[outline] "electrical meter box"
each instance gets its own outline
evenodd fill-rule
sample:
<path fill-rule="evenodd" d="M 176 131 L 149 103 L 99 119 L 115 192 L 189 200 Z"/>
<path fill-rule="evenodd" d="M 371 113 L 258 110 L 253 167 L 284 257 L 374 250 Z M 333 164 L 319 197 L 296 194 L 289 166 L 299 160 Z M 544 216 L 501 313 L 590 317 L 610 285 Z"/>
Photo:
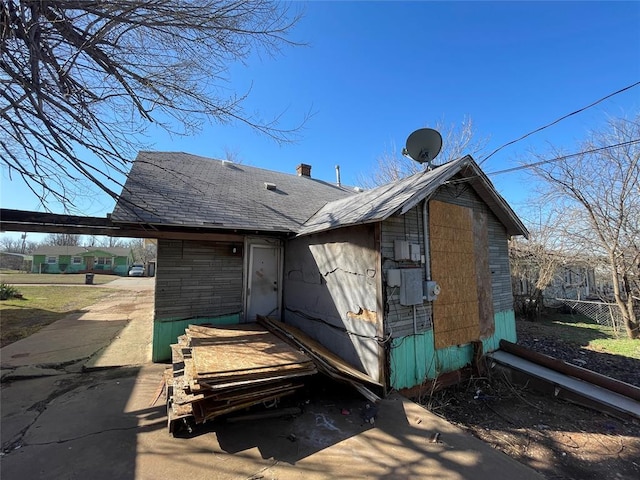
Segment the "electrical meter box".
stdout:
<path fill-rule="evenodd" d="M 441 289 L 440 285 L 434 281 L 424 281 L 424 299 L 428 301 L 435 301 L 440 293 Z"/>
<path fill-rule="evenodd" d="M 401 274 L 400 297 L 400 304 L 405 306 L 421 304 L 423 303 L 423 292 L 422 269 L 418 268 L 409 268 L 407 269 L 400 269 Z"/>
<path fill-rule="evenodd" d="M 386 274 L 387 282 L 387 286 L 392 287 L 399 287 L 401 284 L 401 274 L 399 269 L 389 269 Z"/>
<path fill-rule="evenodd" d="M 410 260 L 410 254 L 409 245 L 408 241 L 400 240 L 394 240 L 394 258 L 396 261 L 405 260 Z"/>
<path fill-rule="evenodd" d="M 409 244 L 410 256 L 411 261 L 416 262 L 420 262 L 421 259 L 420 246 L 419 244 L 415 244 L 411 243 L 413 244 Z"/>
<path fill-rule="evenodd" d="M 415 262 L 421 262 L 420 244 L 416 243 L 410 243 L 405 240 L 394 240 L 394 260 L 399 261 L 407 260 Z"/>

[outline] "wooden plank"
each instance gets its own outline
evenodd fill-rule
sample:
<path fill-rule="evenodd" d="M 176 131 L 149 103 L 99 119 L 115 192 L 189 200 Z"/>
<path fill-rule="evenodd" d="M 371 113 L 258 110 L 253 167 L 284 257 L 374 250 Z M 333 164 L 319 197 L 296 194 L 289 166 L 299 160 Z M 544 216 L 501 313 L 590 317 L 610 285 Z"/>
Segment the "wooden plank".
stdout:
<path fill-rule="evenodd" d="M 320 356 L 325 361 L 341 373 L 356 380 L 378 386 L 383 386 L 368 375 L 354 368 L 345 362 L 339 357 L 299 329 L 290 325 L 268 318 L 259 316 L 258 320 L 266 325 L 272 326 L 287 333 L 306 346 L 309 351 Z"/>
<path fill-rule="evenodd" d="M 231 328 L 219 327 L 205 327 L 195 328 L 189 327 L 188 332 L 192 346 L 191 350 L 194 361 L 195 374 L 199 377 L 213 374 L 217 377 L 225 377 L 242 373 L 248 375 L 263 375 L 267 372 L 274 371 L 278 369 L 291 370 L 299 369 L 301 364 L 311 362 L 308 357 L 263 328 L 258 331 L 255 324 L 244 329 L 237 325 Z M 209 328 L 208 332 L 202 333 L 204 328 Z"/>
<path fill-rule="evenodd" d="M 486 213 L 478 211 L 473 211 L 473 230 L 475 263 L 478 305 L 479 311 L 479 338 L 487 338 L 495 332 L 491 273 L 489 265 L 489 250 L 488 219 Z"/>

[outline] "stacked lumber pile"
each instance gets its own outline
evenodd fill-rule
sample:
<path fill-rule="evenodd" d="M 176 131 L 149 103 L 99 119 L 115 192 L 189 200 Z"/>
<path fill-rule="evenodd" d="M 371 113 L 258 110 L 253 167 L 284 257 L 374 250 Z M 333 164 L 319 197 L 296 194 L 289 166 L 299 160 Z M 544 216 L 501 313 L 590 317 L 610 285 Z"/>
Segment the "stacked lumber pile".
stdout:
<path fill-rule="evenodd" d="M 371 402 L 377 403 L 381 398 L 371 390 L 382 390 L 383 386 L 368 375 L 356 369 L 301 330 L 293 326 L 271 318 L 258 315 L 258 323 L 305 353 L 313 360 L 320 372 L 336 380 L 350 385 Z"/>
<path fill-rule="evenodd" d="M 293 393 L 302 386 L 301 377 L 315 374 L 317 370 L 311 358 L 261 326 L 253 324 L 222 326 L 190 326 L 172 347 L 173 373 L 168 383 L 168 414 L 170 431 L 175 431 L 176 422 L 187 420 L 199 424 L 218 416 L 265 402 L 270 402 Z"/>

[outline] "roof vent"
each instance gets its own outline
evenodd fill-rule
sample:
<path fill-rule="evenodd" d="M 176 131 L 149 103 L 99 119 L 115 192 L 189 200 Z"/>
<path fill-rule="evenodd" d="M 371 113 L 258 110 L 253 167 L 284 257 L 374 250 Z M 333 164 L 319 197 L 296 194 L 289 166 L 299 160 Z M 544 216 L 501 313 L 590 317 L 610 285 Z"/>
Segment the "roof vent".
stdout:
<path fill-rule="evenodd" d="M 265 188 L 272 191 L 276 190 L 276 183 L 264 182 Z"/>
<path fill-rule="evenodd" d="M 363 191 L 364 190 L 360 187 L 356 187 L 358 186 L 354 187 L 354 191 L 359 193 Z"/>
<path fill-rule="evenodd" d="M 233 162 L 229 160 L 225 160 L 227 159 L 223 160 L 222 161 L 222 165 L 229 167 L 233 165 Z"/>

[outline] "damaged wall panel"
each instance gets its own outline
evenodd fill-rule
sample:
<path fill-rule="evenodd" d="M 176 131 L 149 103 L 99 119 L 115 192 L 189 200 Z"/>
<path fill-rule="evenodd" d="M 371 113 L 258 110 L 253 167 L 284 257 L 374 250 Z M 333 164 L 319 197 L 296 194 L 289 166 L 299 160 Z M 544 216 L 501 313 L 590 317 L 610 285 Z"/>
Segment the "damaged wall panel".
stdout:
<path fill-rule="evenodd" d="M 487 213 L 480 211 L 473 211 L 473 230 L 475 261 L 479 315 L 480 338 L 486 338 L 495 332 L 492 288 L 492 282 L 489 264 L 489 247 L 488 222 Z"/>
<path fill-rule="evenodd" d="M 377 296 L 379 269 L 379 255 L 376 249 L 375 225 L 361 225 L 293 239 L 287 242 L 284 271 L 284 321 L 301 329 L 352 365 L 379 381 L 382 350 L 376 338 L 380 333 L 382 318 L 377 306 Z"/>

